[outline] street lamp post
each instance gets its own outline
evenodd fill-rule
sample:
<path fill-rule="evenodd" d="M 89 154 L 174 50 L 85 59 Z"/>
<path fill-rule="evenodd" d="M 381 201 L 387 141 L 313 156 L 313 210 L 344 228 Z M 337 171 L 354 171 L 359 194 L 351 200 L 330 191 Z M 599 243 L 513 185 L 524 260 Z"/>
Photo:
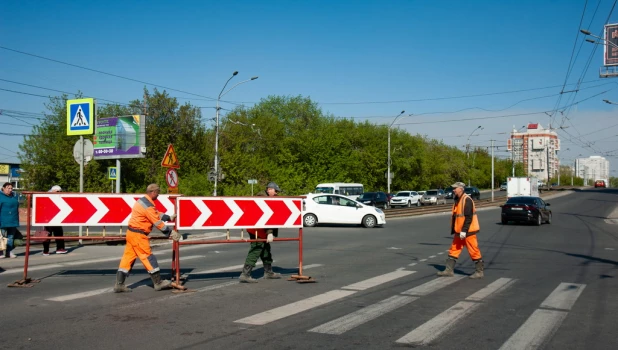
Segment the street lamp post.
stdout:
<path fill-rule="evenodd" d="M 470 146 L 469 141 L 471 137 L 474 133 L 475 132 L 480 129 L 482 130 L 483 128 L 482 126 L 478 126 L 471 132 L 467 139 L 466 147 L 466 151 L 468 160 L 469 160 L 469 150 Z M 469 175 L 468 187 L 469 186 L 471 186 L 471 179 Z"/>
<path fill-rule="evenodd" d="M 398 114 L 388 128 L 388 141 L 387 172 L 387 193 L 390 193 L 391 177 L 391 170 L 390 172 L 391 166 L 391 129 L 393 125 L 399 117 L 401 117 L 405 112 L 405 110 L 402 110 L 399 115 Z"/>
<path fill-rule="evenodd" d="M 217 196 L 217 189 L 219 174 L 219 152 L 218 148 L 219 138 L 219 117 L 220 105 L 219 107 L 221 97 L 228 93 L 236 87 L 247 82 L 257 79 L 258 77 L 256 76 L 238 83 L 226 91 L 224 92 L 227 85 L 232 78 L 238 74 L 238 71 L 234 71 L 232 75 L 226 82 L 218 96 L 217 100 L 216 109 L 216 115 L 215 138 L 215 148 L 214 171 L 214 187 L 213 196 Z"/>
<path fill-rule="evenodd" d="M 591 33 L 591 32 L 587 30 L 582 29 L 579 31 L 585 35 L 593 37 L 602 41 L 615 48 L 618 48 L 618 45 L 617 45 L 610 41 L 608 41 L 602 38 Z M 594 41 L 596 40 L 586 39 L 586 41 L 592 43 L 596 44 L 598 42 Z"/>

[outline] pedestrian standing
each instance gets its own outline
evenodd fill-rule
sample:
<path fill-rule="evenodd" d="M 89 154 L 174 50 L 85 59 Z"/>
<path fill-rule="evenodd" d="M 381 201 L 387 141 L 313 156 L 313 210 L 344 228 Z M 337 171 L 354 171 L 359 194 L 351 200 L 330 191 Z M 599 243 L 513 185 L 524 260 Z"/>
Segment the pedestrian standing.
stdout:
<path fill-rule="evenodd" d="M 445 270 L 438 272 L 437 276 L 448 277 L 454 276 L 454 268 L 457 260 L 464 246 L 466 247 L 471 258 L 475 263 L 475 272 L 469 277 L 475 279 L 484 278 L 484 265 L 477 240 L 477 234 L 480 230 L 477 214 L 474 202 L 471 197 L 464 192 L 465 184 L 462 182 L 456 182 L 453 186 L 454 201 L 451 220 L 451 233 L 454 237 L 452 243 L 446 262 L 446 266 Z"/>
<path fill-rule="evenodd" d="M 251 240 L 260 239 L 266 239 L 266 242 L 251 242 L 249 251 L 241 274 L 238 280 L 242 283 L 257 283 L 257 280 L 251 277 L 251 271 L 255 266 L 259 257 L 262 260 L 264 269 L 264 278 L 269 279 L 281 279 L 281 274 L 273 272 L 272 267 L 273 260 L 270 244 L 278 234 L 278 229 L 247 229 Z M 276 196 L 281 191 L 278 185 L 273 182 L 267 184 L 267 189 L 258 193 L 257 196 L 267 196 L 271 197 Z"/>
<path fill-rule="evenodd" d="M 47 235 L 49 237 L 53 235 L 55 237 L 63 237 L 63 226 L 47 226 L 43 229 L 48 232 Z M 55 254 L 65 254 L 69 252 L 65 248 L 65 241 L 62 239 L 58 240 L 55 240 L 56 244 L 56 249 Z M 43 256 L 50 256 L 50 244 L 51 240 L 47 240 L 43 242 Z M 62 188 L 58 185 L 54 185 L 48 192 L 62 192 Z"/>
<path fill-rule="evenodd" d="M 158 184 L 150 184 L 147 188 L 146 195 L 138 200 L 133 207 L 126 234 L 126 246 L 117 272 L 114 292 L 118 293 L 125 292 L 131 292 L 131 289 L 125 286 L 125 280 L 131 270 L 136 259 L 139 258 L 142 263 L 150 275 L 155 290 L 158 291 L 171 288 L 171 282 L 168 280 L 161 280 L 160 269 L 156 258 L 152 253 L 149 241 L 149 235 L 154 226 L 164 234 L 176 241 L 180 240 L 181 234 L 165 225 L 165 221 L 174 221 L 177 214 L 167 215 L 159 212 L 156 208 L 154 202 L 158 198 L 160 191 Z"/>
<path fill-rule="evenodd" d="M 17 196 L 13 191 L 13 186 L 9 181 L 3 184 L 0 194 L 0 231 L 7 239 L 7 246 L 3 254 L 0 255 L 0 258 L 14 258 L 18 257 L 11 251 L 14 249 L 14 238 L 19 235 L 18 231 L 19 223 L 19 201 Z"/>

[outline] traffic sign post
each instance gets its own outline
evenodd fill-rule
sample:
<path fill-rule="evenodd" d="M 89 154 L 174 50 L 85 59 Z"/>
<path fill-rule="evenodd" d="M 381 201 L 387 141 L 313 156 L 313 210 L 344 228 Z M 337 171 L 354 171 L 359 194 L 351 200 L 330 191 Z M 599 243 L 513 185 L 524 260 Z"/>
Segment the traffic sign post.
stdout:
<path fill-rule="evenodd" d="M 178 192 L 179 178 L 176 170 L 172 168 L 171 168 L 167 170 L 166 175 L 166 181 L 168 188 L 168 193 L 173 194 L 177 194 Z"/>
<path fill-rule="evenodd" d="M 94 131 L 94 124 L 95 112 L 94 99 L 90 98 L 83 99 L 79 99 L 67 100 L 67 135 L 92 135 Z"/>
<path fill-rule="evenodd" d="M 113 180 L 117 180 L 117 167 L 108 167 L 108 179 Z"/>
<path fill-rule="evenodd" d="M 249 178 L 248 183 L 251 184 L 251 194 L 253 197 L 253 185 L 256 184 L 257 184 L 257 180 L 255 179 L 250 179 Z"/>
<path fill-rule="evenodd" d="M 161 162 L 161 166 L 164 167 L 177 169 L 180 168 L 179 161 L 179 160 L 172 144 L 169 144 L 166 152 Z"/>

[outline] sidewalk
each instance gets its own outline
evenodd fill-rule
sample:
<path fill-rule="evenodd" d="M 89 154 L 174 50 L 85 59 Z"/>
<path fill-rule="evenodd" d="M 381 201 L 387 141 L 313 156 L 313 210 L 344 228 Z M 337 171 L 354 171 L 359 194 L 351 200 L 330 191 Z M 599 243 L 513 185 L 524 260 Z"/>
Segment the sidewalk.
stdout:
<path fill-rule="evenodd" d="M 80 246 L 78 241 L 67 241 L 66 247 L 69 253 L 65 254 L 52 254 L 48 256 L 42 256 L 43 248 L 42 243 L 30 244 L 29 266 L 29 270 L 36 270 L 36 266 L 51 265 L 77 265 L 111 261 L 119 261 L 123 253 L 125 247 L 124 243 L 116 245 L 108 245 L 100 241 L 91 241 L 83 240 L 84 244 Z M 25 252 L 26 248 L 25 245 L 16 248 L 12 251 L 17 255 L 17 258 L 8 258 L 0 259 L 0 274 L 6 271 L 23 268 L 25 259 Z M 224 238 L 226 236 L 225 232 L 205 232 L 192 234 L 188 233 L 184 234 L 184 241 Z M 151 240 L 151 246 L 154 252 L 166 250 L 171 251 L 172 241 L 163 239 Z M 51 241 L 50 252 L 55 252 L 55 242 Z M 245 234 L 245 238 L 249 237 Z"/>

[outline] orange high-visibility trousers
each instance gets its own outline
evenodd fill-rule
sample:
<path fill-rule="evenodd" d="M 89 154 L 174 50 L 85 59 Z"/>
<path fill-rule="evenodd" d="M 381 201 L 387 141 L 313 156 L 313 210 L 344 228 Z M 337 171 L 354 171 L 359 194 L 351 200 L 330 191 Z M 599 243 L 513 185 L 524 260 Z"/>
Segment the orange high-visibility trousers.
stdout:
<path fill-rule="evenodd" d="M 460 238 L 459 234 L 455 233 L 453 239 L 451 247 L 449 250 L 449 256 L 456 259 L 459 257 L 464 246 L 467 248 L 470 256 L 473 261 L 481 260 L 482 256 L 480 251 L 478 247 L 477 237 L 476 235 L 466 236 L 464 240 Z"/>
<path fill-rule="evenodd" d="M 118 270 L 127 274 L 130 272 L 136 259 L 138 257 L 150 275 L 160 270 L 156 257 L 152 254 L 148 236 L 144 234 L 133 232 L 128 230 L 126 236 L 126 246 Z"/>

